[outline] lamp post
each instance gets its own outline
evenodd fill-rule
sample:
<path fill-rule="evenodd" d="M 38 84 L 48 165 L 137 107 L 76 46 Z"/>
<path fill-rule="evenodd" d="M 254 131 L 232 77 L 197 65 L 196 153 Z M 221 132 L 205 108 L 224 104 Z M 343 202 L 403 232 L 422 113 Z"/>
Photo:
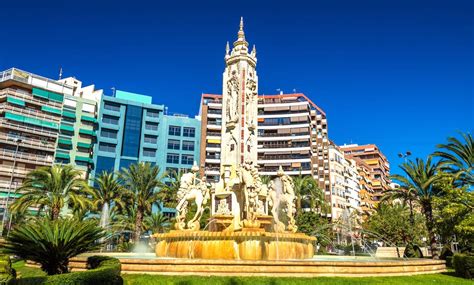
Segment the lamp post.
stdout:
<path fill-rule="evenodd" d="M 22 142 L 22 138 L 15 138 L 14 140 L 16 144 L 16 150 L 15 150 L 13 163 L 10 180 L 8 191 L 3 213 L 1 226 L 0 229 L 0 237 L 2 237 L 5 224 L 6 218 L 8 214 L 8 207 L 11 190 L 13 182 L 15 166 L 16 166 L 17 155 L 19 148 L 20 143 Z"/>
<path fill-rule="evenodd" d="M 399 153 L 398 156 L 400 158 L 404 158 L 405 162 L 406 164 L 407 162 L 407 160 L 410 155 L 411 157 L 412 152 L 411 154 L 411 151 L 407 151 L 404 153 Z"/>

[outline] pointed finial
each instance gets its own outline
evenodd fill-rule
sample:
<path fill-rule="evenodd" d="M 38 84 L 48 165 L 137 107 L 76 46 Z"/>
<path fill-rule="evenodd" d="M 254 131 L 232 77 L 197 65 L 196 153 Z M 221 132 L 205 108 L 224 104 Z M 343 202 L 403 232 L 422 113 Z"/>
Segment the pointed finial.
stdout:
<path fill-rule="evenodd" d="M 245 36 L 243 28 L 244 26 L 243 21 L 243 17 L 241 17 L 240 24 L 240 26 L 238 34 L 238 40 L 245 40 Z"/>
<path fill-rule="evenodd" d="M 229 55 L 230 49 L 229 43 L 227 40 L 226 47 L 226 55 Z"/>
<path fill-rule="evenodd" d="M 256 56 L 256 52 L 257 53 L 255 44 L 254 43 L 251 53 L 253 56 Z"/>

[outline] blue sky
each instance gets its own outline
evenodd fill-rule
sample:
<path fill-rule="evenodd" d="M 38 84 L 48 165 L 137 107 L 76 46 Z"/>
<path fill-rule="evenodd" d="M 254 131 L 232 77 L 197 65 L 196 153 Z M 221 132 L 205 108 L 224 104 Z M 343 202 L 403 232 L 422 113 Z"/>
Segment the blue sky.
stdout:
<path fill-rule="evenodd" d="M 201 93 L 221 93 L 225 41 L 235 41 L 240 16 L 244 17 L 247 40 L 258 48 L 259 94 L 275 94 L 279 88 L 290 94 L 294 89 L 305 94 L 327 112 L 330 138 L 337 143 L 376 143 L 390 160 L 394 173 L 400 161 L 396 154 L 410 149 L 415 157 L 424 157 L 434 150 L 434 146 L 459 131 L 474 131 L 474 107 L 474 3 L 468 0 L 384 1 L 375 0 L 293 1 L 85 1 L 7 1 L 1 5 L 2 17 L 2 38 L 0 46 L 0 70 L 13 66 L 55 79 L 61 65 L 65 76 L 75 76 L 86 84 L 93 83 L 110 94 L 110 87 L 154 96 L 154 102 L 167 105 L 170 112 L 197 114 Z"/>

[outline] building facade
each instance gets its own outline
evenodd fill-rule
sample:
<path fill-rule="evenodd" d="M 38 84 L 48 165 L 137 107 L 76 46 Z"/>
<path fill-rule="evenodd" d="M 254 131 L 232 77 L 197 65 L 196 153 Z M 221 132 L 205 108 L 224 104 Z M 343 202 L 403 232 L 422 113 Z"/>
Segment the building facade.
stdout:
<path fill-rule="evenodd" d="M 200 121 L 195 118 L 191 118 L 185 115 L 164 115 L 159 128 L 158 147 L 159 150 L 157 163 L 161 169 L 170 173 L 187 172 L 194 164 L 199 162 L 200 149 L 201 125 Z"/>
<path fill-rule="evenodd" d="M 372 207 L 379 202 L 385 191 L 390 190 L 390 181 L 389 176 L 390 166 L 385 156 L 376 145 L 372 144 L 364 145 L 357 145 L 354 144 L 350 145 L 344 145 L 340 147 L 346 157 L 356 160 L 356 164 L 360 159 L 363 163 L 359 162 L 358 164 L 361 169 L 359 172 L 369 172 L 371 183 L 371 192 L 373 193 L 362 191 L 363 195 L 367 195 L 372 201 Z"/>
<path fill-rule="evenodd" d="M 164 106 L 160 105 L 152 104 L 152 97 L 118 90 L 117 89 L 115 97 L 107 96 L 103 96 L 100 103 L 98 124 L 97 143 L 94 148 L 94 156 L 93 160 L 95 167 L 92 173 L 95 178 L 104 171 L 111 172 L 126 168 L 131 164 L 139 162 L 149 162 L 155 164 L 158 160 L 158 145 L 159 129 L 163 116 Z"/>
<path fill-rule="evenodd" d="M 331 142 L 329 149 L 330 165 L 330 170 L 331 212 L 331 219 L 334 221 L 338 221 L 343 217 L 345 212 L 349 215 L 353 213 L 357 214 L 361 211 L 360 188 L 359 180 L 360 180 L 355 160 L 346 158 L 340 148 Z"/>
<path fill-rule="evenodd" d="M 103 90 L 96 90 L 94 85 L 82 87 L 82 82 L 74 78 L 70 77 L 59 81 L 72 86 L 74 91 L 73 96 L 69 95 L 65 95 L 57 147 L 55 158 L 56 163 L 69 164 L 82 171 L 85 179 L 90 179 L 90 172 L 94 169 L 93 151 L 97 138 L 98 121 L 97 119 L 100 100 L 103 94 Z"/>
<path fill-rule="evenodd" d="M 0 197 L 2 214 L 8 199 L 12 203 L 11 198 L 18 196 L 14 192 L 21 184 L 27 173 L 39 167 L 53 165 L 60 127 L 62 119 L 64 96 L 72 96 L 74 91 L 72 86 L 63 83 L 14 68 L 0 73 Z"/>

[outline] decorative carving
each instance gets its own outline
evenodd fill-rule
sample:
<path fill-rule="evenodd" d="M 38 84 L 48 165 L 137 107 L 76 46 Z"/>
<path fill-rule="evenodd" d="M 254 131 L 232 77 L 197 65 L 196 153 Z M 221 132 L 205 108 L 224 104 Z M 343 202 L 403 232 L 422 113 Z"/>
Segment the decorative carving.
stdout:
<path fill-rule="evenodd" d="M 176 218 L 175 229 L 180 230 L 186 230 L 186 225 L 189 230 L 200 230 L 200 220 L 204 211 L 204 205 L 206 205 L 210 195 L 205 178 L 199 179 L 195 176 L 199 169 L 195 164 L 189 173 L 184 174 L 181 178 L 180 183 L 180 188 L 177 194 L 178 205 L 176 206 L 177 214 Z M 186 223 L 186 215 L 188 212 L 189 201 L 194 201 L 197 207 L 196 213 L 192 219 Z"/>
<path fill-rule="evenodd" d="M 239 89 L 237 73 L 234 69 L 232 72 L 231 78 L 227 81 L 227 90 L 226 107 L 225 112 L 226 110 L 226 127 L 232 127 L 237 123 L 238 119 L 238 105 Z"/>
<path fill-rule="evenodd" d="M 296 213 L 296 209 L 295 204 L 296 197 L 294 191 L 294 185 L 293 181 L 291 177 L 285 174 L 281 166 L 280 167 L 277 173 L 277 178 L 273 180 L 270 184 L 268 196 L 269 200 L 269 203 L 272 208 L 271 212 L 274 220 L 274 230 L 277 232 L 282 232 L 286 230 L 292 232 L 296 232 L 297 228 L 296 223 L 294 217 Z M 278 211 L 279 209 L 285 213 L 288 219 L 288 225 L 286 226 L 279 220 Z"/>
<path fill-rule="evenodd" d="M 228 204 L 226 199 L 220 199 L 219 202 L 216 213 L 218 214 L 225 215 L 231 215 L 231 210 L 229 208 L 229 204 Z"/>

